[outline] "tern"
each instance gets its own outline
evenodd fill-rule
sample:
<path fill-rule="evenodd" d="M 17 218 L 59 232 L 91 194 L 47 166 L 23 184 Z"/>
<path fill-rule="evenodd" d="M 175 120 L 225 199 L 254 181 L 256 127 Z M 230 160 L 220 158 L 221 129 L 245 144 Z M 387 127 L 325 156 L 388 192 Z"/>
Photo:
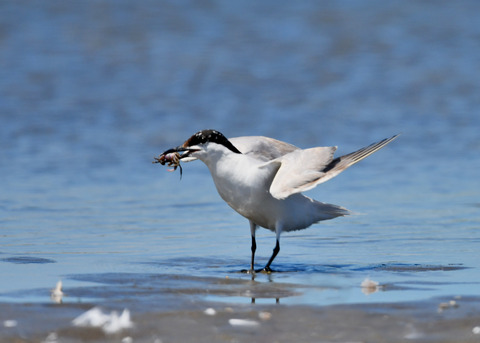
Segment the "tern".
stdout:
<path fill-rule="evenodd" d="M 247 136 L 228 139 L 218 131 L 209 129 L 197 132 L 179 146 L 165 151 L 153 162 L 181 168 L 180 161 L 185 162 L 200 160 L 208 167 L 219 195 L 228 205 L 241 215 L 249 220 L 251 236 L 251 260 L 249 272 L 272 272 L 271 265 L 280 250 L 280 235 L 285 232 L 305 229 L 317 222 L 351 214 L 346 208 L 317 201 L 301 194 L 336 176 L 344 170 L 382 148 L 398 137 L 398 135 L 380 141 L 346 155 L 334 158 L 337 147 L 317 147 L 306 149 L 301 149 L 293 145 L 272 138 L 260 136 Z M 259 226 L 273 231 L 276 236 L 276 243 L 271 256 L 264 268 L 255 271 L 256 231 Z"/>

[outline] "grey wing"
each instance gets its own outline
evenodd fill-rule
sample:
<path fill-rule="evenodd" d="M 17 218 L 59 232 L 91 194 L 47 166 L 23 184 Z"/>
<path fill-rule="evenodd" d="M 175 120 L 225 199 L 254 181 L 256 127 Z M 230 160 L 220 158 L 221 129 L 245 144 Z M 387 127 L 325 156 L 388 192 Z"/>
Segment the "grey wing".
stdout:
<path fill-rule="evenodd" d="M 235 137 L 228 140 L 240 151 L 244 154 L 259 160 L 267 162 L 285 155 L 295 150 L 300 150 L 295 146 L 272 138 L 261 136 L 246 136 L 242 137 Z"/>
<path fill-rule="evenodd" d="M 349 167 L 358 162 L 382 148 L 398 137 L 398 134 L 388 139 L 383 140 L 346 155 L 333 159 L 333 154 L 337 147 L 328 147 L 307 149 L 294 151 L 271 162 L 278 163 L 279 167 L 270 187 L 270 193 L 275 197 L 279 199 L 283 199 L 293 194 L 309 190 L 326 181 L 336 176 Z"/>
<path fill-rule="evenodd" d="M 319 147 L 303 150 L 298 149 L 269 163 L 272 164 L 280 164 L 269 190 L 274 198 L 283 199 L 293 194 L 308 190 L 315 187 L 318 180 L 325 176 L 324 170 L 332 161 L 336 147 Z"/>

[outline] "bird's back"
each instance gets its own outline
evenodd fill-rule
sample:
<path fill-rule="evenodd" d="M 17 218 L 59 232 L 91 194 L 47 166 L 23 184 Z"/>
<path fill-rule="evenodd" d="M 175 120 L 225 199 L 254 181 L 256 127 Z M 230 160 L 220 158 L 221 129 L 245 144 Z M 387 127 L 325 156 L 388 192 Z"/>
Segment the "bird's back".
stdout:
<path fill-rule="evenodd" d="M 285 155 L 300 148 L 288 143 L 264 136 L 245 136 L 232 138 L 230 140 L 234 146 L 244 154 L 256 159 L 266 162 Z"/>

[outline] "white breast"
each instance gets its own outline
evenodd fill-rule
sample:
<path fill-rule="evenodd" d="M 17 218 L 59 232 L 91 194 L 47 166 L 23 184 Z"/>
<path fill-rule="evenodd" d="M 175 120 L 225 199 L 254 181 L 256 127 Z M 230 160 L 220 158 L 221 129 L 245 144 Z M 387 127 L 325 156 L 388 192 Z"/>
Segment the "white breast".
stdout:
<path fill-rule="evenodd" d="M 235 154 L 226 154 L 217 161 L 211 161 L 207 163 L 218 192 L 224 201 L 231 207 L 240 214 L 261 226 L 274 230 L 276 214 L 278 210 L 278 200 L 273 198 L 268 191 L 274 175 L 270 169 L 258 167 L 264 163 L 245 155 Z"/>

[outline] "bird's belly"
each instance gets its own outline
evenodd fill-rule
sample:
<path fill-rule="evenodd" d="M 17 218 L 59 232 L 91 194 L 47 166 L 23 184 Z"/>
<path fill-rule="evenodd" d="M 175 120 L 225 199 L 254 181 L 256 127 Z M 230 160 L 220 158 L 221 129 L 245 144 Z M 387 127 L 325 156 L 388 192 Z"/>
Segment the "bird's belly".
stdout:
<path fill-rule="evenodd" d="M 285 231 L 301 230 L 320 220 L 329 219 L 328 216 L 324 218 L 316 202 L 309 198 L 301 194 L 294 194 L 284 199 L 278 199 L 273 197 L 265 187 L 240 187 L 237 183 L 234 187 L 217 187 L 218 192 L 224 201 L 238 213 L 261 227 L 274 231 L 280 230 Z M 331 218 L 336 217 L 334 214 Z"/>
<path fill-rule="evenodd" d="M 228 205 L 241 215 L 262 227 L 275 231 L 278 215 L 279 204 L 275 204 L 275 199 L 270 196 L 264 196 L 260 197 L 256 197 L 240 199 L 236 198 L 228 200 L 228 201 L 224 199 Z"/>

